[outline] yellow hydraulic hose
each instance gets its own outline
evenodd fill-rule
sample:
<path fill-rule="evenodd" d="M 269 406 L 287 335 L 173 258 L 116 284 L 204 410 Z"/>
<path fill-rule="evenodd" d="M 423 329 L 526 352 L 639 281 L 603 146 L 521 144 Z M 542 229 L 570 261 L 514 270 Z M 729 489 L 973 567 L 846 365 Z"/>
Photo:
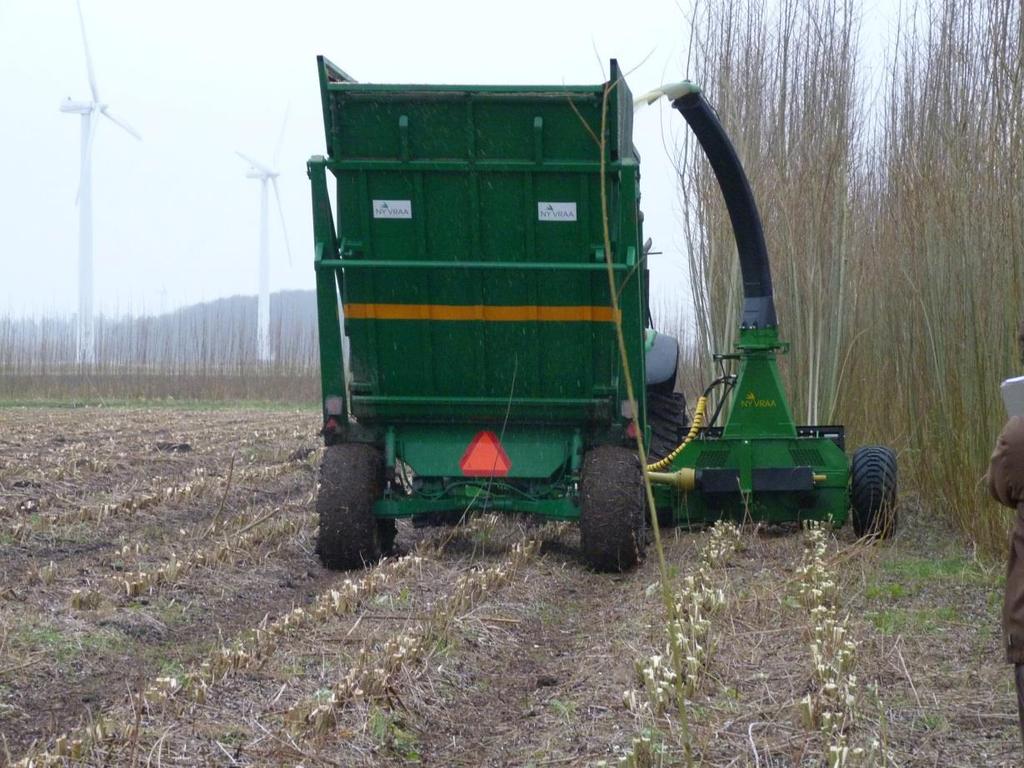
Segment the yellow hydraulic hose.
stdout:
<path fill-rule="evenodd" d="M 707 406 L 707 396 L 701 396 L 698 400 L 695 408 L 693 421 L 689 432 L 681 444 L 665 457 L 645 467 L 648 472 L 657 472 L 669 466 L 672 462 L 682 451 L 688 443 L 695 439 L 704 425 L 705 414 Z"/>

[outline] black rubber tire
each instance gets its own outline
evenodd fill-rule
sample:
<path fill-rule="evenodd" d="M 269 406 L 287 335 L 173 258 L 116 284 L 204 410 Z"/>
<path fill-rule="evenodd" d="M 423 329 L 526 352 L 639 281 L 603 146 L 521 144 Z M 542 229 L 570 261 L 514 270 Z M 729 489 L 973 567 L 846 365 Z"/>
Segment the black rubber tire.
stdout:
<path fill-rule="evenodd" d="M 651 431 L 650 443 L 648 447 L 648 462 L 653 463 L 665 457 L 681 444 L 688 432 L 690 425 L 686 410 L 686 400 L 682 393 L 660 392 L 653 388 L 647 388 L 647 421 Z"/>
<path fill-rule="evenodd" d="M 890 538 L 895 531 L 897 520 L 896 508 L 898 471 L 895 453 L 886 446 L 865 446 L 854 452 L 852 459 L 850 493 L 853 529 L 858 537 L 869 536 L 883 538 Z"/>
<path fill-rule="evenodd" d="M 412 518 L 413 527 L 420 528 L 455 526 L 464 523 L 466 518 L 466 513 L 460 509 L 455 511 L 439 512 L 434 512 L 416 516 Z"/>
<path fill-rule="evenodd" d="M 587 563 L 596 571 L 619 572 L 631 569 L 642 559 L 646 543 L 645 526 L 645 507 L 642 470 L 636 452 L 629 449 L 612 446 L 600 446 L 585 454 L 580 481 L 580 517 L 581 547 Z"/>
<path fill-rule="evenodd" d="M 379 521 L 373 516 L 373 504 L 382 494 L 383 459 L 380 451 L 366 444 L 337 444 L 327 448 L 321 464 L 320 487 L 316 501 L 319 524 L 317 551 L 324 566 L 333 570 L 346 570 L 364 567 L 379 560 L 382 552 Z"/>
<path fill-rule="evenodd" d="M 381 553 L 384 555 L 389 555 L 394 552 L 397 535 L 397 522 L 393 519 L 376 519 Z"/>

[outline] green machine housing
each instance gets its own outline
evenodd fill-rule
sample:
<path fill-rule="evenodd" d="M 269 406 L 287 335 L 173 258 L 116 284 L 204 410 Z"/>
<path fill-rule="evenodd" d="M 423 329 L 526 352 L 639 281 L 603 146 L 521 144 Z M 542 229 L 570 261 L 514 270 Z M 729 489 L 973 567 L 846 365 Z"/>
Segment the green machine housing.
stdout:
<path fill-rule="evenodd" d="M 608 83 L 588 86 L 478 86 L 362 84 L 322 57 L 317 60 L 328 154 L 308 161 L 312 192 L 325 452 L 318 501 L 321 558 L 328 566 L 348 568 L 372 561 L 391 545 L 396 517 L 430 520 L 482 510 L 523 512 L 561 520 L 580 519 L 584 556 L 593 567 L 615 570 L 633 565 L 643 551 L 643 477 L 632 429 L 650 439 L 644 375 L 652 334 L 639 207 L 639 159 L 632 142 L 633 99 L 613 59 Z M 775 357 L 780 352 L 765 249 L 749 248 L 751 225 L 760 237 L 760 222 L 741 167 L 707 103 L 695 88 L 692 115 L 676 101 L 710 157 L 733 216 L 747 296 L 738 350 L 725 358 L 738 364 L 732 407 L 724 429 L 709 424 L 669 462 L 669 472 L 650 472 L 664 519 L 697 524 L 724 516 L 774 520 L 817 518 L 843 523 L 849 506 L 849 465 L 842 447 L 842 428 L 795 427 L 781 387 Z M 620 318 L 638 406 L 633 415 L 614 330 Z M 604 253 L 602 183 L 612 252 Z M 618 300 L 618 316 L 609 293 L 609 261 Z"/>
<path fill-rule="evenodd" d="M 845 452 L 845 430 L 841 425 L 796 426 L 782 386 L 776 357 L 790 349 L 779 337 L 770 266 L 758 209 L 743 167 L 712 107 L 693 83 L 683 82 L 664 89 L 695 135 L 719 184 L 731 220 L 741 271 L 744 302 L 736 351 L 715 356 L 717 363 L 733 370 L 710 384 L 698 404 L 697 426 L 681 449 L 648 467 L 648 477 L 656 483 L 656 502 L 659 510 L 669 510 L 674 523 L 704 523 L 723 518 L 776 523 L 815 519 L 842 526 L 852 507 L 854 527 L 858 535 L 888 535 L 895 525 L 896 461 L 893 451 L 880 445 L 858 448 L 850 462 Z M 700 413 L 712 391 L 720 385 L 723 390 L 718 402 L 729 407 L 724 426 L 715 424 L 720 409 L 708 420 Z"/>

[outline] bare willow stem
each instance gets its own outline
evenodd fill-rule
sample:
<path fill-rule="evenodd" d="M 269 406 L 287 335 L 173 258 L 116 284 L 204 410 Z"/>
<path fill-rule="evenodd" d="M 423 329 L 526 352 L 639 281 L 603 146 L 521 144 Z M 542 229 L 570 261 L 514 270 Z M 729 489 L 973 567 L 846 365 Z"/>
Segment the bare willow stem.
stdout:
<path fill-rule="evenodd" d="M 642 469 L 646 502 L 657 555 L 662 598 L 665 606 L 670 638 L 671 655 L 675 677 L 677 712 L 682 733 L 684 755 L 687 768 L 692 768 L 693 760 L 687 707 L 686 703 L 682 649 L 677 635 L 678 627 L 675 602 L 665 556 L 653 492 L 646 470 L 646 453 L 638 419 L 639 411 L 627 351 L 620 310 L 618 288 L 616 284 L 611 245 L 606 178 L 607 136 L 607 112 L 609 95 L 619 83 L 610 83 L 605 86 L 602 99 L 600 143 L 600 177 L 603 245 L 618 350 L 627 392 L 638 458 Z"/>

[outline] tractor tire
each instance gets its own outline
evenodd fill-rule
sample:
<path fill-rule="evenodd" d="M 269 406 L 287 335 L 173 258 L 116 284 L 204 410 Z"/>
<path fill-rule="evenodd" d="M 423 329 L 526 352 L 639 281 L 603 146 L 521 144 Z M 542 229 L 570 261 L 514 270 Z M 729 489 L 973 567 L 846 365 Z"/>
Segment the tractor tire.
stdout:
<path fill-rule="evenodd" d="M 412 523 L 414 528 L 453 527 L 464 523 L 466 519 L 466 514 L 463 510 L 458 510 L 453 512 L 435 512 L 419 515 L 412 518 Z"/>
<path fill-rule="evenodd" d="M 382 555 L 391 555 L 395 550 L 395 543 L 397 536 L 397 522 L 393 519 L 376 519 L 381 551 Z"/>
<path fill-rule="evenodd" d="M 690 424 L 686 410 L 686 402 L 684 394 L 671 392 L 665 393 L 650 387 L 647 391 L 647 421 L 651 431 L 650 445 L 648 447 L 648 462 L 653 463 L 665 457 L 678 447 L 685 438 L 689 430 Z"/>
<path fill-rule="evenodd" d="M 380 522 L 373 516 L 373 505 L 382 495 L 383 458 L 380 452 L 370 445 L 349 443 L 333 445 L 327 448 L 321 464 L 320 487 L 316 501 L 319 524 L 317 551 L 324 567 L 334 570 L 346 570 L 360 568 L 378 561 L 382 553 Z"/>
<path fill-rule="evenodd" d="M 580 481 L 580 518 L 581 546 L 585 560 L 596 571 L 619 572 L 631 569 L 642 559 L 645 546 L 645 502 L 642 470 L 636 453 L 629 449 L 611 446 L 600 446 L 585 454 Z"/>
<path fill-rule="evenodd" d="M 896 457 L 892 450 L 883 446 L 865 446 L 854 452 L 851 464 L 851 478 L 850 495 L 852 510 L 852 522 L 855 534 L 860 537 L 890 538 L 895 531 L 897 520 L 896 502 L 898 473 Z"/>

